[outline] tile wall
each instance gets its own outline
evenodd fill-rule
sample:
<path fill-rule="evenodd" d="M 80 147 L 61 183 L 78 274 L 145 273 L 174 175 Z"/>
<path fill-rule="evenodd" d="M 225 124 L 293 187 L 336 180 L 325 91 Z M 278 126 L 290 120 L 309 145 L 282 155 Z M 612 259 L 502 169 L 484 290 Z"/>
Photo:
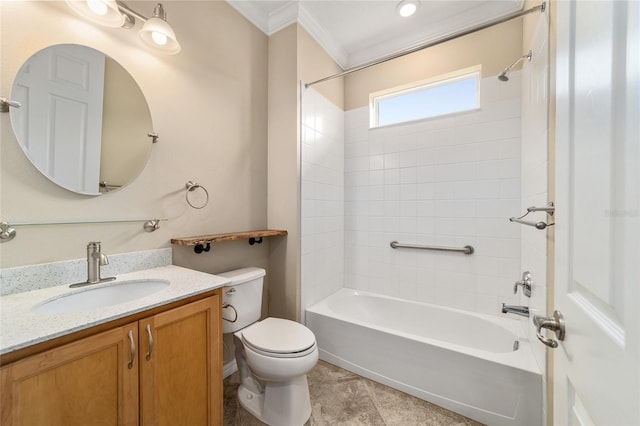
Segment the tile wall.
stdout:
<path fill-rule="evenodd" d="M 515 303 L 519 300 L 513 293 L 513 284 L 520 276 L 520 227 L 508 221 L 508 217 L 518 215 L 521 205 L 520 113 L 521 109 L 520 72 L 513 72 L 508 84 L 499 82 L 495 76 L 481 81 L 481 110 L 379 129 L 369 129 L 369 109 L 365 107 L 345 112 L 344 179 L 345 266 L 344 286 L 403 298 L 498 315 L 501 302 Z M 472 256 L 405 249 L 395 250 L 388 245 L 393 239 L 404 243 L 455 246 L 473 245 L 476 251 Z"/>
<path fill-rule="evenodd" d="M 343 287 L 344 255 L 344 112 L 339 108 L 312 89 L 305 89 L 302 96 L 301 157 L 301 172 L 302 176 L 301 195 L 302 202 L 301 213 L 302 218 L 301 267 L 301 297 L 302 303 L 301 310 L 303 317 L 305 309 Z"/>

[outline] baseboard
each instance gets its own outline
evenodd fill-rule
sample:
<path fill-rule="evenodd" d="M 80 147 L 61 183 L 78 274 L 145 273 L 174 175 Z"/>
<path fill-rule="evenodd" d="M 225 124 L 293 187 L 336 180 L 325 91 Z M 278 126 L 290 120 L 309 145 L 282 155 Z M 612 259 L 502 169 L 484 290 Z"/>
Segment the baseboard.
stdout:
<path fill-rule="evenodd" d="M 236 361 L 235 359 L 231 361 L 223 365 L 223 378 L 226 378 L 234 373 L 238 370 Z"/>

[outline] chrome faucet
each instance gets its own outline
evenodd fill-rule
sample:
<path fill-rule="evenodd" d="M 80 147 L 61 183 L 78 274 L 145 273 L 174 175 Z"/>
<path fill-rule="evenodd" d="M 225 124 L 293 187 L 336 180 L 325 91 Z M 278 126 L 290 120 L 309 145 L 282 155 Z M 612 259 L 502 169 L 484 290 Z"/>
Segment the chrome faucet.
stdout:
<path fill-rule="evenodd" d="M 507 305 L 504 303 L 502 303 L 502 312 L 503 314 L 510 313 L 525 317 L 529 317 L 529 307 L 525 306 L 521 306 Z"/>
<path fill-rule="evenodd" d="M 105 254 L 101 252 L 101 242 L 89 242 L 87 246 L 87 260 L 88 276 L 87 281 L 70 285 L 70 287 L 77 287 L 111 281 L 116 279 L 116 277 L 101 278 L 100 271 L 101 266 L 109 265 L 108 258 Z"/>

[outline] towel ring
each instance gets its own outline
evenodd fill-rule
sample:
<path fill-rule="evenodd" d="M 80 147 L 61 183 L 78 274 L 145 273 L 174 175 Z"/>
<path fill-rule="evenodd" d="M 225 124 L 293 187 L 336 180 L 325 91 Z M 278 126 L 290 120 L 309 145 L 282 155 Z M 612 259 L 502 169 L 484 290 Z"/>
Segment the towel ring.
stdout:
<path fill-rule="evenodd" d="M 209 195 L 207 189 L 203 186 L 199 184 L 192 181 L 188 181 L 185 186 L 187 191 L 185 197 L 187 202 L 192 208 L 197 209 L 202 209 L 208 204 L 209 200 Z M 193 204 L 189 198 L 189 194 L 195 191 L 197 189 L 202 189 L 205 194 L 205 200 L 203 204 L 199 206 Z"/>

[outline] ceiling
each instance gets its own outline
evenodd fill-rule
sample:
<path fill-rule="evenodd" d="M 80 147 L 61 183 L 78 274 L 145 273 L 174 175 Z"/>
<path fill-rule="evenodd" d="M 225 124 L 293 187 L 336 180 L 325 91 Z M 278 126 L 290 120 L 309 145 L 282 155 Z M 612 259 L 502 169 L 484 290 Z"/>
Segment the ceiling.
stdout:
<path fill-rule="evenodd" d="M 344 70 L 420 44 L 446 36 L 478 24 L 484 23 L 522 9 L 523 0 L 421 0 L 417 11 L 412 17 L 402 18 L 395 12 L 399 0 L 228 0 L 226 1 L 266 34 L 270 35 L 295 22 L 299 22 Z"/>

